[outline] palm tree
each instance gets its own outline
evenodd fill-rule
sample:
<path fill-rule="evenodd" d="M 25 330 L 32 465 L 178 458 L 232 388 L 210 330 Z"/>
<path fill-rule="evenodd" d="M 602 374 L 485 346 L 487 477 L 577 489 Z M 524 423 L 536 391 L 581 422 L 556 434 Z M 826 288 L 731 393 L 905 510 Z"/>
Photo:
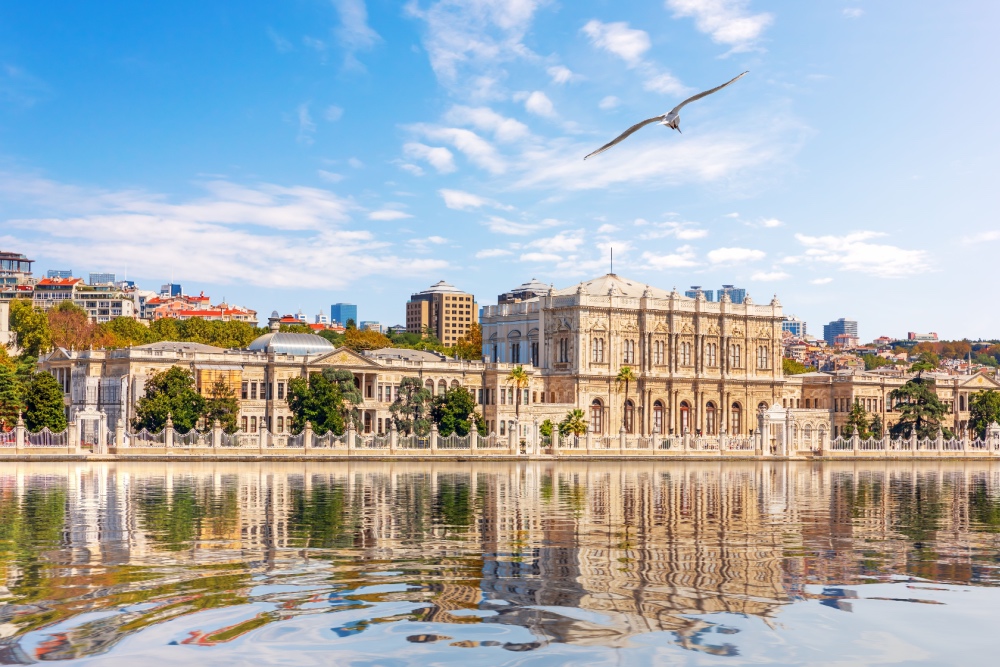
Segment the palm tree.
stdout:
<path fill-rule="evenodd" d="M 625 401 L 623 404 L 623 417 L 622 426 L 626 427 L 626 419 L 627 413 L 624 407 L 628 404 L 629 387 L 631 382 L 636 382 L 638 378 L 630 366 L 622 366 L 619 371 L 615 379 L 616 385 L 616 390 L 620 391 L 623 384 L 625 389 Z"/>
<path fill-rule="evenodd" d="M 559 425 L 560 433 L 575 435 L 580 436 L 586 433 L 588 425 L 587 421 L 584 417 L 584 411 L 581 409 L 573 409 L 568 412 L 565 418 Z"/>
<path fill-rule="evenodd" d="M 519 421 L 519 409 L 521 402 L 521 391 L 529 386 L 530 377 L 520 364 L 509 373 L 506 379 L 507 383 L 513 385 L 516 391 L 515 406 L 516 419 Z"/>

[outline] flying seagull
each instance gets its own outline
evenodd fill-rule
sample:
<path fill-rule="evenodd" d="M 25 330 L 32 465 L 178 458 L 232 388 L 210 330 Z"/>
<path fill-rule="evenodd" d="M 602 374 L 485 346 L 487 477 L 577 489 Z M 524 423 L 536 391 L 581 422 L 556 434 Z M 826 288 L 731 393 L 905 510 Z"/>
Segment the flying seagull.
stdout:
<path fill-rule="evenodd" d="M 679 112 L 685 105 L 698 100 L 718 91 L 733 83 L 749 72 L 744 72 L 731 80 L 719 86 L 692 96 L 679 104 L 667 113 L 640 122 L 629 128 L 615 139 L 585 157 L 584 160 L 601 153 L 614 146 L 644 126 L 657 122 L 667 127 L 680 131 L 679 125 L 680 121 Z"/>

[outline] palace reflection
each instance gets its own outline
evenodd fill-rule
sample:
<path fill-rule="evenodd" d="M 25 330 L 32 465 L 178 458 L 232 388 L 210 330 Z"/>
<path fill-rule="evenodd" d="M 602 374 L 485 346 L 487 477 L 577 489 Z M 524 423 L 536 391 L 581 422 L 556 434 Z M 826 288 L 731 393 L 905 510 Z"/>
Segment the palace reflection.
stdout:
<path fill-rule="evenodd" d="M 379 595 L 343 595 L 346 605 L 390 599 L 421 603 L 411 618 L 442 623 L 501 623 L 529 628 L 538 645 L 551 642 L 607 646 L 625 645 L 635 635 L 666 630 L 689 648 L 725 654 L 728 645 L 701 641 L 713 613 L 726 612 L 776 621 L 782 606 L 817 595 L 815 585 L 843 585 L 901 574 L 954 583 L 996 584 L 994 560 L 1000 544 L 1000 470 L 987 463 L 852 464 L 756 463 L 434 463 L 339 464 L 155 463 L 129 464 L 16 464 L 0 474 L 0 592 L 0 664 L 100 654 L 129 634 L 172 618 L 255 600 L 254 583 L 263 575 L 307 576 L 324 585 L 349 587 L 371 572 L 394 571 L 412 588 Z M 113 609 L 122 612 L 47 636 L 29 651 L 20 639 L 82 613 Z M 296 602 L 285 602 L 286 618 L 307 608 Z M 481 618 L 464 612 L 489 608 L 499 613 Z"/>

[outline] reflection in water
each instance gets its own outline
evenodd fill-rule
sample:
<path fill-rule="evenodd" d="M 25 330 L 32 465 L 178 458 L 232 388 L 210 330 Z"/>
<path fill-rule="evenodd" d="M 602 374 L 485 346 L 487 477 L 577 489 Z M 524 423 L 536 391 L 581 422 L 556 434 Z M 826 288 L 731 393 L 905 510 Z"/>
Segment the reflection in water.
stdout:
<path fill-rule="evenodd" d="M 645 463 L 621 464 L 482 463 L 250 464 L 17 464 L 0 470 L 0 665 L 131 652 L 177 662 L 193 658 L 175 651 L 246 650 L 260 663 L 270 660 L 260 646 L 281 647 L 280 657 L 318 642 L 352 651 L 349 656 L 381 654 L 427 661 L 462 648 L 488 651 L 495 663 L 509 652 L 551 651 L 554 659 L 575 648 L 631 649 L 655 639 L 660 650 L 692 651 L 733 661 L 754 650 L 805 609 L 839 618 L 874 605 L 941 603 L 956 585 L 996 585 L 1000 521 L 1000 471 L 987 464 L 879 464 Z M 900 580 L 887 589 L 865 585 Z"/>

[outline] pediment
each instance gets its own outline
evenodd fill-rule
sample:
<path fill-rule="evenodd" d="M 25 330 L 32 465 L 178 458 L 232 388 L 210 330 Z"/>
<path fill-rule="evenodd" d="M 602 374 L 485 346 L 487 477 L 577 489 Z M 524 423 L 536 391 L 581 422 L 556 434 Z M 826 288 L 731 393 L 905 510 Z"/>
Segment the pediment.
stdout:
<path fill-rule="evenodd" d="M 980 389 L 984 390 L 995 389 L 1000 389 L 1000 383 L 980 373 L 977 373 L 960 383 L 960 387 L 964 389 Z"/>
<path fill-rule="evenodd" d="M 353 366 L 365 366 L 375 368 L 381 368 L 380 364 L 373 360 L 347 348 L 342 347 L 333 351 L 311 361 L 310 365 Z"/>
<path fill-rule="evenodd" d="M 665 324 L 659 321 L 653 329 L 654 333 L 661 334 L 665 334 L 669 333 L 669 327 Z"/>

